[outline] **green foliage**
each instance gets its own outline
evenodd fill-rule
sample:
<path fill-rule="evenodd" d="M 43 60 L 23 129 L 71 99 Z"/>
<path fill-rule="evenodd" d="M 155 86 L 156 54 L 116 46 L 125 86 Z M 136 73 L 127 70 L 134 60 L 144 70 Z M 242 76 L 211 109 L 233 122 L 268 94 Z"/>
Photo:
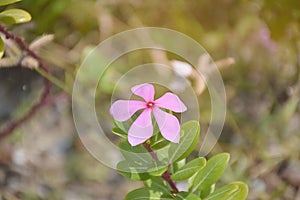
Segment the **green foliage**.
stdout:
<path fill-rule="evenodd" d="M 163 193 L 168 194 L 170 191 L 167 185 L 166 181 L 165 181 L 160 177 L 151 177 L 151 178 L 145 181 L 144 180 L 144 185 L 145 187 L 156 188 L 159 190 L 161 190 Z"/>
<path fill-rule="evenodd" d="M 114 127 L 118 129 L 117 130 L 115 129 L 117 132 L 116 134 L 118 135 L 119 134 L 123 134 L 123 133 L 127 135 L 127 133 L 129 129 L 129 125 L 125 122 L 119 122 L 115 120 L 113 120 L 115 126 L 117 127 Z M 115 133 L 114 131 L 113 133 Z"/>
<path fill-rule="evenodd" d="M 161 162 L 153 160 L 151 156 L 144 147 L 140 145 L 135 147 L 130 146 L 130 144 L 126 141 L 119 143 L 119 147 L 123 156 L 124 156 L 125 160 L 118 163 L 117 168 L 118 171 L 125 176 L 132 179 L 133 180 L 145 180 L 150 178 L 150 175 L 155 176 L 159 176 L 167 170 L 167 165 Z"/>
<path fill-rule="evenodd" d="M 150 141 L 151 147 L 151 149 L 156 150 L 162 149 L 163 148 L 170 144 L 170 142 L 169 141 L 164 139 L 160 133 L 158 129 L 158 133 L 157 133 L 152 137 Z M 154 131 L 155 129 L 157 127 L 154 127 Z"/>
<path fill-rule="evenodd" d="M 201 200 L 201 198 L 196 195 L 192 193 L 184 192 L 179 192 L 175 197 L 174 199 L 179 200 L 184 200 L 182 199 L 187 200 Z"/>
<path fill-rule="evenodd" d="M 2 23 L 6 25 L 17 24 L 21 23 L 25 23 L 31 20 L 31 16 L 27 11 L 20 9 L 9 9 L 2 11 L 0 14 L 0 23 Z M 0 0 L 0 6 L 2 6 L 12 4 L 22 0 Z"/>
<path fill-rule="evenodd" d="M 151 156 L 147 151 L 147 150 L 140 145 L 133 147 L 126 141 L 123 142 L 122 141 L 119 145 L 120 150 L 125 159 L 125 161 L 127 161 L 130 166 L 130 167 L 134 167 L 136 170 L 141 172 L 149 169 L 155 166 L 152 158 Z"/>
<path fill-rule="evenodd" d="M 228 153 L 222 153 L 214 156 L 207 161 L 204 157 L 198 157 L 185 164 L 185 160 L 194 149 L 198 141 L 200 128 L 198 122 L 194 121 L 190 121 L 182 125 L 181 130 L 181 139 L 179 144 L 172 143 L 164 144 L 156 151 L 150 148 L 163 142 L 160 132 L 156 134 L 144 144 L 132 147 L 127 141 L 120 142 L 119 147 L 121 152 L 125 159 L 117 164 L 117 171 L 124 176 L 133 180 L 138 180 L 143 181 L 144 187 L 132 191 L 128 193 L 125 199 L 132 200 L 148 199 L 167 200 L 171 199 L 180 200 L 199 200 L 204 199 L 219 200 L 242 200 L 246 199 L 248 191 L 247 186 L 243 183 L 235 182 L 215 190 L 215 185 L 222 175 L 228 163 L 230 157 Z M 177 181 L 184 181 L 189 184 L 189 191 L 174 191 L 174 185 Z M 122 123 L 114 123 L 118 126 L 113 129 L 114 133 L 125 139 L 127 135 Z"/>
<path fill-rule="evenodd" d="M 206 165 L 206 159 L 202 157 L 198 158 L 197 158 L 191 161 L 185 165 L 177 171 L 171 176 L 172 180 L 177 181 L 181 181 L 186 180 L 192 176 L 200 170 Z"/>
<path fill-rule="evenodd" d="M 8 25 L 24 23 L 28 22 L 31 20 L 31 16 L 27 11 L 20 9 L 9 9 L 2 11 L 0 14 L 0 24 Z M 0 6 L 4 6 L 15 3 L 20 1 L 22 0 L 0 0 Z M 0 40 L 0 59 L 3 57 L 5 48 L 5 45 L 1 37 Z"/>
<path fill-rule="evenodd" d="M 127 139 L 127 134 L 121 129 L 117 127 L 115 127 L 112 129 L 112 133 L 116 134 L 116 135 L 121 137 L 125 139 Z"/>
<path fill-rule="evenodd" d="M 5 48 L 4 43 L 1 37 L 0 38 L 0 60 L 2 58 L 4 54 L 4 50 Z"/>
<path fill-rule="evenodd" d="M 149 174 L 150 173 L 144 173 L 138 172 L 133 168 L 132 167 L 127 161 L 122 161 L 117 164 L 117 171 L 125 177 L 129 178 L 133 180 L 146 180 L 151 178 Z"/>
<path fill-rule="evenodd" d="M 193 192 L 194 191 L 199 190 L 203 190 L 210 187 L 219 180 L 223 173 L 228 163 L 230 155 L 226 153 L 222 153 L 213 157 L 209 160 L 204 168 L 198 172 L 195 178 L 191 187 Z"/>
<path fill-rule="evenodd" d="M 27 12 L 23 10 L 19 9 L 9 9 L 0 13 L 0 22 L 1 22 L 5 24 L 16 24 L 23 23 L 27 22 L 31 20 L 31 15 Z"/>
<path fill-rule="evenodd" d="M 239 182 L 234 182 L 232 183 L 227 185 L 217 190 L 204 199 L 205 200 L 231 200 L 235 199 L 240 200 L 246 199 L 248 192 L 248 188 L 246 184 Z"/>
<path fill-rule="evenodd" d="M 0 0 L 0 6 L 3 6 L 15 3 L 20 1 L 22 0 Z"/>
<path fill-rule="evenodd" d="M 169 200 L 174 199 L 168 194 L 166 194 L 162 191 L 156 188 L 144 187 L 146 188 L 142 188 L 131 191 L 133 192 L 128 193 L 125 199 L 126 200 L 150 200 L 148 199 L 155 200 Z M 164 196 L 170 196 L 168 197 L 162 197 Z"/>
<path fill-rule="evenodd" d="M 169 153 L 168 151 L 169 157 L 169 162 L 172 163 L 183 159 L 187 157 L 194 149 L 198 141 L 200 131 L 200 127 L 198 122 L 194 121 L 190 121 L 182 125 L 181 130 L 181 135 L 180 142 L 179 144 L 173 143 L 170 146 Z"/>

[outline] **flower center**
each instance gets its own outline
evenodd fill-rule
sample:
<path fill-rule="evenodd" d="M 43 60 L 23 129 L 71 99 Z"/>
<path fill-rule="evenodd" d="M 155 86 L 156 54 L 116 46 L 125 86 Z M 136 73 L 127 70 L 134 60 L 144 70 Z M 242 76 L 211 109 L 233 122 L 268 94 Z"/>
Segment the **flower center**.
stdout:
<path fill-rule="evenodd" d="M 152 108 L 154 106 L 154 102 L 148 102 L 147 104 L 147 108 Z"/>

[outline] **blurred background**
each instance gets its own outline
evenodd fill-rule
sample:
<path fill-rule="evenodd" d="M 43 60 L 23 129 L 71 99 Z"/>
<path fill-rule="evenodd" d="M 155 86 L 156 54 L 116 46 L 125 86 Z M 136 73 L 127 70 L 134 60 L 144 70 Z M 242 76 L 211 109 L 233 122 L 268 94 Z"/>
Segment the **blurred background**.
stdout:
<path fill-rule="evenodd" d="M 220 71 L 224 81 L 227 98 L 227 113 L 225 125 L 220 139 L 211 154 L 225 151 L 231 154 L 230 166 L 222 179 L 221 184 L 236 180 L 245 181 L 249 186 L 249 200 L 300 200 L 300 107 L 299 103 L 300 91 L 300 2 L 296 0 L 188 0 L 165 1 L 115 0 L 111 1 L 99 0 L 25 0 L 9 7 L 25 8 L 32 16 L 32 21 L 26 24 L 8 27 L 10 31 L 24 38 L 27 44 L 42 36 L 46 38 L 37 52 L 48 65 L 51 72 L 50 80 L 53 84 L 50 103 L 40 109 L 36 115 L 0 142 L 0 199 L 14 200 L 19 199 L 83 199 L 87 200 L 98 199 L 120 200 L 124 198 L 125 194 L 134 188 L 139 187 L 140 183 L 125 179 L 115 171 L 106 167 L 91 156 L 81 143 L 76 133 L 72 119 L 71 100 L 67 94 L 71 94 L 76 71 L 87 53 L 100 42 L 117 33 L 130 29 L 144 26 L 165 27 L 184 33 L 200 43 L 207 51 L 214 61 L 225 61 L 220 66 Z M 42 90 L 42 75 L 34 71 L 16 66 L 11 68 L 0 68 L 0 128 L 24 115 L 37 100 Z M 136 52 L 129 55 L 104 76 L 97 100 L 99 109 L 108 104 L 115 83 L 121 75 L 137 64 L 154 61 L 148 52 Z M 210 94 L 205 90 L 199 94 L 201 114 L 201 126 L 204 131 L 210 121 Z M 118 140 L 111 133 L 108 125 L 107 134 L 113 141 Z M 179 59 L 173 55 L 168 54 L 167 59 Z M 48 37 L 47 33 L 55 36 L 51 42 Z"/>

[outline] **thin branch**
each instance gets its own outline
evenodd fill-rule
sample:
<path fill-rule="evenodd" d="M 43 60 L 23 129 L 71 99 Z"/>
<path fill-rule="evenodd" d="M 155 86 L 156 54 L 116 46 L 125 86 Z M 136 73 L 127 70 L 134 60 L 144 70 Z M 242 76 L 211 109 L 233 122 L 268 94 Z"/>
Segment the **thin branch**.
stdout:
<path fill-rule="evenodd" d="M 22 124 L 33 116 L 39 108 L 40 108 L 45 104 L 47 96 L 49 95 L 50 91 L 51 84 L 49 80 L 45 78 L 44 79 L 44 86 L 43 91 L 39 100 L 36 104 L 34 104 L 30 110 L 23 116 L 17 120 L 7 125 L 4 129 L 0 131 L 0 140 L 10 134 L 17 128 Z M 8 31 L 7 31 L 5 27 L 0 25 L 0 32 L 4 34 L 4 36 L 8 39 L 14 40 L 20 48 L 22 50 L 37 61 L 39 66 L 45 73 L 49 73 L 49 70 L 36 53 L 29 48 L 21 38 Z"/>
<path fill-rule="evenodd" d="M 169 169 L 168 170 L 164 172 L 161 176 L 161 177 L 167 181 L 170 185 L 173 190 L 172 192 L 176 194 L 180 192 L 179 191 L 174 181 L 171 179 Z"/>
<path fill-rule="evenodd" d="M 152 150 L 150 144 L 146 143 L 143 144 L 144 147 L 150 154 L 154 160 L 155 161 L 157 162 L 158 160 L 157 154 Z"/>
<path fill-rule="evenodd" d="M 171 192 L 175 194 L 179 193 L 179 191 L 175 183 L 171 178 L 170 176 L 169 167 L 168 168 L 161 176 L 162 178 L 168 182 L 172 189 L 173 191 Z M 155 161 L 158 161 L 158 159 L 157 155 L 151 148 L 150 144 L 146 143 L 143 144 L 144 147 L 150 154 Z"/>

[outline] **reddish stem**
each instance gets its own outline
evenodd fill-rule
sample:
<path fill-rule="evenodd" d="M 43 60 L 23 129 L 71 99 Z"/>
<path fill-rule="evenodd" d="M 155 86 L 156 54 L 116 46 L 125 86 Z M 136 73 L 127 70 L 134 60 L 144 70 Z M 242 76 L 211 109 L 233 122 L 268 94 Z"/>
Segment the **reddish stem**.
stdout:
<path fill-rule="evenodd" d="M 179 191 L 174 181 L 171 179 L 169 169 L 168 170 L 164 172 L 161 176 L 161 177 L 167 181 L 170 185 L 173 190 L 172 192 L 176 194 L 180 192 Z"/>
<path fill-rule="evenodd" d="M 146 143 L 143 144 L 144 147 L 150 154 L 155 161 L 158 161 L 158 159 L 157 155 L 151 148 L 150 144 Z"/>
<path fill-rule="evenodd" d="M 23 123 L 29 119 L 35 114 L 37 110 L 45 104 L 47 97 L 49 94 L 51 85 L 49 80 L 44 77 L 44 88 L 40 98 L 38 102 L 32 106 L 32 108 L 23 116 L 17 120 L 9 124 L 4 128 L 5 129 L 0 131 L 0 140 L 10 134 Z M 46 66 L 35 52 L 29 49 L 29 48 L 21 38 L 7 31 L 5 27 L 0 25 L 0 32 L 4 34 L 7 39 L 11 39 L 15 41 L 17 43 L 21 50 L 25 51 L 28 55 L 37 60 L 39 67 L 47 73 L 49 73 L 49 71 L 47 67 Z"/>
<path fill-rule="evenodd" d="M 176 194 L 180 192 L 179 191 L 175 183 L 171 178 L 170 176 L 169 167 L 168 168 L 161 176 L 162 178 L 168 182 L 171 187 L 173 191 L 172 192 Z M 145 148 L 150 154 L 155 161 L 158 161 L 158 159 L 157 155 L 151 148 L 150 144 L 146 143 L 143 144 L 143 145 Z"/>

